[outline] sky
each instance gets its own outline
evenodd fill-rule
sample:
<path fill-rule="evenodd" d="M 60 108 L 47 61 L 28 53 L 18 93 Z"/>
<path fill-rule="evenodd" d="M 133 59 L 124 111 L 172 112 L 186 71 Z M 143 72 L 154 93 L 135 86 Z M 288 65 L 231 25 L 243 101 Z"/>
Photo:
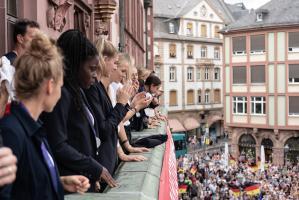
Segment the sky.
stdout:
<path fill-rule="evenodd" d="M 230 3 L 231 4 L 243 2 L 244 4 L 247 9 L 251 9 L 251 8 L 255 9 L 261 6 L 270 1 L 271 0 L 225 0 L 226 3 Z"/>

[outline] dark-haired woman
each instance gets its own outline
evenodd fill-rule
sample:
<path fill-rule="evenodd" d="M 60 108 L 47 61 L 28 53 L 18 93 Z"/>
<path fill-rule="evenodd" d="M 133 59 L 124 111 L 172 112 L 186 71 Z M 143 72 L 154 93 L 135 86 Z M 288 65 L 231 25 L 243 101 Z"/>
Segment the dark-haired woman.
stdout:
<path fill-rule="evenodd" d="M 60 200 L 64 199 L 63 188 L 69 192 L 85 192 L 89 187 L 89 182 L 87 178 L 83 176 L 68 176 L 60 177 L 52 154 L 45 136 L 45 132 L 39 119 L 40 114 L 44 111 L 51 112 L 61 95 L 61 88 L 63 81 L 63 65 L 62 58 L 55 45 L 43 34 L 37 34 L 33 39 L 28 50 L 16 61 L 15 84 L 16 95 L 19 102 L 14 102 L 8 105 L 6 109 L 5 115 L 0 122 L 0 127 L 4 145 L 12 149 L 18 160 L 17 166 L 18 168 L 15 182 L 2 188 L 0 192 L 0 199 L 45 200 Z"/>
<path fill-rule="evenodd" d="M 101 143 L 98 134 L 96 121 L 82 89 L 88 89 L 94 83 L 99 62 L 99 58 L 97 50 L 89 40 L 78 30 L 70 30 L 63 33 L 59 38 L 57 42 L 58 47 L 62 50 L 64 57 L 65 72 L 61 98 L 58 102 L 52 113 L 43 116 L 43 120 L 47 129 L 49 143 L 53 150 L 54 155 L 58 163 L 60 173 L 64 175 L 77 174 L 81 174 L 87 176 L 91 182 L 91 191 L 96 191 L 96 182 L 102 179 L 112 187 L 116 187 L 116 183 L 106 168 L 100 164 L 98 154 L 98 149 Z"/>

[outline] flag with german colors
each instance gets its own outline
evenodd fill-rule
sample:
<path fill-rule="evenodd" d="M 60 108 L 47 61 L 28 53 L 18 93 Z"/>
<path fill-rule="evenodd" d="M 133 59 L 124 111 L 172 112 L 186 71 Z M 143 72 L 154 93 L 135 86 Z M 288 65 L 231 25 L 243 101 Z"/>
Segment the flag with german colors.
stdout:
<path fill-rule="evenodd" d="M 252 196 L 258 196 L 256 195 L 260 194 L 260 184 L 254 184 L 249 186 L 248 186 L 244 188 L 244 192 L 245 191 L 247 195 Z"/>
<path fill-rule="evenodd" d="M 239 197 L 240 195 L 240 189 L 238 188 L 230 188 L 230 189 L 233 193 L 234 197 Z"/>
<path fill-rule="evenodd" d="M 187 188 L 188 186 L 184 184 L 180 185 L 179 186 L 179 194 L 186 193 L 187 192 Z"/>

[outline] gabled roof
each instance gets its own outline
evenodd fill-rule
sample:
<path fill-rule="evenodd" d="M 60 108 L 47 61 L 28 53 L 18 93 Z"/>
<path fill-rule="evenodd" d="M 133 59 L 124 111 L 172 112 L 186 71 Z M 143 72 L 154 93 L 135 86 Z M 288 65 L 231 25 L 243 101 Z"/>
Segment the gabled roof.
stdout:
<path fill-rule="evenodd" d="M 231 22 L 234 19 L 226 5 L 222 0 L 155 0 L 154 3 L 154 16 L 159 17 L 175 18 L 179 18 L 185 15 L 189 12 L 197 5 L 202 1 L 206 1 L 219 16 L 220 17 L 227 23 Z"/>
<path fill-rule="evenodd" d="M 235 31 L 262 28 L 274 27 L 294 25 L 299 25 L 299 0 L 271 0 L 271 1 L 262 6 L 256 10 L 250 10 L 248 13 L 226 27 L 221 31 L 224 33 Z M 256 14 L 261 11 L 263 11 L 263 20 L 258 22 L 257 22 L 256 18 Z"/>

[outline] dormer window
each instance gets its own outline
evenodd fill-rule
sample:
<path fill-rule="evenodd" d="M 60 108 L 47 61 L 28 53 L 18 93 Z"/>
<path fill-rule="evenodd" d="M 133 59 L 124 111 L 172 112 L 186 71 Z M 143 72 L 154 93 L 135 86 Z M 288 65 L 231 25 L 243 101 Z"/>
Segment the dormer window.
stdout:
<path fill-rule="evenodd" d="M 171 21 L 169 24 L 169 33 L 173 34 L 174 32 L 175 34 L 174 25 Z"/>
<path fill-rule="evenodd" d="M 256 21 L 259 22 L 263 21 L 263 13 L 257 13 L 257 17 Z"/>

